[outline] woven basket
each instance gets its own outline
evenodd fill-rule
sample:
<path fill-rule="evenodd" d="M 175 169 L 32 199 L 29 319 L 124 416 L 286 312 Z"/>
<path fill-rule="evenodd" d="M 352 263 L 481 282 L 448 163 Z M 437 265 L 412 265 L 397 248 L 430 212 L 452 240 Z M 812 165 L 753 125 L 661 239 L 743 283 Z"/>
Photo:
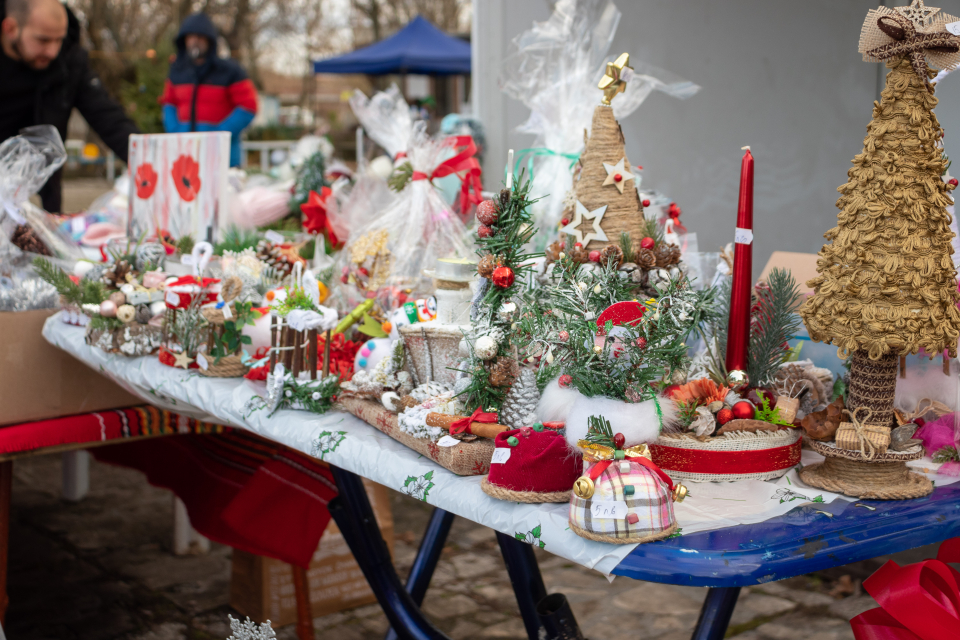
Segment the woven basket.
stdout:
<path fill-rule="evenodd" d="M 208 377 L 229 378 L 242 377 L 249 371 L 249 367 L 244 364 L 240 356 L 233 355 L 222 357 L 218 362 L 210 361 L 206 369 L 200 367 L 198 371 L 201 375 Z"/>
<path fill-rule="evenodd" d="M 779 431 L 738 432 L 703 439 L 683 434 L 663 434 L 650 448 L 653 461 L 675 481 L 690 482 L 725 482 L 749 479 L 768 480 L 778 478 L 800 463 L 801 449 L 801 431 L 796 429 L 784 429 Z"/>
<path fill-rule="evenodd" d="M 114 330 L 107 331 L 93 328 L 88 324 L 86 328 L 85 339 L 86 343 L 108 352 L 124 355 L 130 357 L 137 357 L 155 353 L 161 347 L 162 337 L 160 328 L 150 325 L 133 322 Z"/>
<path fill-rule="evenodd" d="M 824 462 L 805 466 L 799 473 L 801 480 L 812 486 L 861 499 L 886 500 L 912 499 L 929 495 L 933 490 L 932 482 L 920 474 L 910 471 L 905 462 L 923 458 L 923 449 L 919 444 L 907 451 L 899 452 L 890 450 L 867 459 L 858 451 L 839 449 L 834 443 L 811 441 L 812 448 L 826 457 Z"/>

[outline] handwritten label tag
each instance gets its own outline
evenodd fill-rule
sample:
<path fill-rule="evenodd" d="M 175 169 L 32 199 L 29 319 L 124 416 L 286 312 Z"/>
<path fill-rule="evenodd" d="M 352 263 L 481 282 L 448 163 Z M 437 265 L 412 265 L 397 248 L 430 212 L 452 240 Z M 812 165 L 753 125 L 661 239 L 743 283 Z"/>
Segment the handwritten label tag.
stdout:
<path fill-rule="evenodd" d="M 944 25 L 948 32 L 954 35 L 960 35 L 960 21 L 956 21 Z"/>
<path fill-rule="evenodd" d="M 285 239 L 283 235 L 273 230 L 269 230 L 265 232 L 265 238 L 272 243 L 277 244 L 284 243 Z"/>
<path fill-rule="evenodd" d="M 196 257 L 191 254 L 183 254 L 181 257 L 181 264 L 191 266 L 196 264 Z"/>
<path fill-rule="evenodd" d="M 611 519 L 622 520 L 626 518 L 628 511 L 626 502 L 622 501 L 594 501 L 591 505 L 591 517 L 599 519 Z"/>
<path fill-rule="evenodd" d="M 460 441 L 446 434 L 437 441 L 437 445 L 441 447 L 452 447 L 458 445 Z"/>
<path fill-rule="evenodd" d="M 166 302 L 170 305 L 174 307 L 178 306 L 180 302 L 180 297 L 176 292 L 172 291 L 167 291 L 165 297 Z"/>
<path fill-rule="evenodd" d="M 753 240 L 753 231 L 749 229 L 743 229 L 738 227 L 735 231 L 735 243 L 740 244 L 751 245 Z"/>
<path fill-rule="evenodd" d="M 232 319 L 231 304 L 225 304 L 222 309 L 222 312 L 225 320 L 229 320 Z"/>
<path fill-rule="evenodd" d="M 196 361 L 199 367 L 205 370 L 209 370 L 209 363 L 206 357 L 201 353 L 197 353 L 196 357 Z"/>
<path fill-rule="evenodd" d="M 491 460 L 491 464 L 501 464 L 505 463 L 510 459 L 511 449 L 506 447 L 502 448 L 497 448 L 494 453 Z"/>

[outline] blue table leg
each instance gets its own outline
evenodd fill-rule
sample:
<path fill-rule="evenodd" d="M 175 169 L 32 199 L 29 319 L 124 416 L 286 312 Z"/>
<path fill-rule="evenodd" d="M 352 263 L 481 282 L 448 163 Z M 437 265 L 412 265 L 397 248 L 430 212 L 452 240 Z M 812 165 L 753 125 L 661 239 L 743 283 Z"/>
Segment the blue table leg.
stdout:
<path fill-rule="evenodd" d="M 520 611 L 529 640 L 539 640 L 541 624 L 536 610 L 537 605 L 547 594 L 532 546 L 509 535 L 496 532 L 501 551 L 518 603 Z"/>
<path fill-rule="evenodd" d="M 427 620 L 411 596 L 402 585 L 393 566 L 389 551 L 382 537 L 362 482 L 357 475 L 331 465 L 330 469 L 338 487 L 339 495 L 329 502 L 329 511 L 336 522 L 389 622 L 401 640 L 450 640 Z"/>
<path fill-rule="evenodd" d="M 740 592 L 741 587 L 728 587 L 724 588 L 710 588 L 702 607 L 697 625 L 692 636 L 691 640 L 722 640 L 726 632 Z"/>
<path fill-rule="evenodd" d="M 451 527 L 454 518 L 453 514 L 439 508 L 435 508 L 428 524 L 407 580 L 405 587 L 414 603 L 419 607 L 422 603 Z M 385 640 L 397 640 L 397 633 L 391 628 L 386 635 Z"/>

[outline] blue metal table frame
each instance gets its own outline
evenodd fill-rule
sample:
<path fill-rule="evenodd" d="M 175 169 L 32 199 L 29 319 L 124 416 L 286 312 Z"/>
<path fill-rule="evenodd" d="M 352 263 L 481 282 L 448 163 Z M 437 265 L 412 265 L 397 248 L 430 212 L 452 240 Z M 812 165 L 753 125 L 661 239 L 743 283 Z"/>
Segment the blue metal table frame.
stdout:
<path fill-rule="evenodd" d="M 830 504 L 803 504 L 785 515 L 760 523 L 691 534 L 663 541 L 640 545 L 615 568 L 612 574 L 640 580 L 670 584 L 709 587 L 692 640 L 718 640 L 723 639 L 742 587 L 770 582 L 901 551 L 960 536 L 960 484 L 939 488 L 929 497 L 904 501 L 836 501 Z M 388 640 L 440 640 L 447 638 L 423 616 L 420 607 L 452 523 L 453 515 L 438 508 L 433 513 L 405 586 L 397 575 L 360 478 L 353 473 L 331 466 L 340 494 L 330 504 L 330 511 L 391 624 Z M 535 606 L 547 593 L 531 546 L 498 532 L 497 536 L 529 639 L 540 638 L 541 622 Z"/>

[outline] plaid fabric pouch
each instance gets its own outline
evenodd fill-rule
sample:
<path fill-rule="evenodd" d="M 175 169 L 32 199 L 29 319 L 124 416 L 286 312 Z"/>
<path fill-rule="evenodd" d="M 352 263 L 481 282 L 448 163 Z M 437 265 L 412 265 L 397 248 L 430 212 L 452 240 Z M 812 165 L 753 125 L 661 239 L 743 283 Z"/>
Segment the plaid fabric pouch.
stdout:
<path fill-rule="evenodd" d="M 652 472 L 638 463 L 623 460 L 614 462 L 596 479 L 594 494 L 589 500 L 572 495 L 570 502 L 569 521 L 584 531 L 614 538 L 637 538 L 651 536 L 664 532 L 675 524 L 673 501 L 667 486 Z"/>

